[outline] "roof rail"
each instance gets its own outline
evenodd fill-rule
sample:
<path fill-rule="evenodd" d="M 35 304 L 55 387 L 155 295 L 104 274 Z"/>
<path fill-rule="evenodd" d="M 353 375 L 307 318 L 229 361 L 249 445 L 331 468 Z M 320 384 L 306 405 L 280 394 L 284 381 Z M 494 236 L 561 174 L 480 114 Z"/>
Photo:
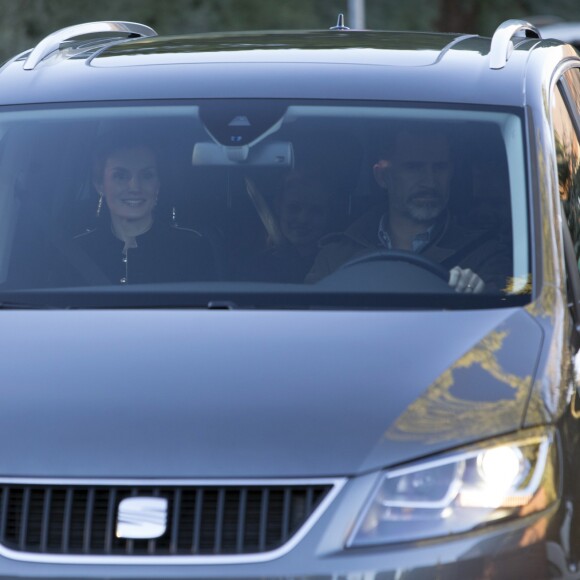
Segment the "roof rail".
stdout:
<path fill-rule="evenodd" d="M 513 45 L 512 38 L 517 35 L 521 35 L 523 31 L 526 37 L 537 38 L 541 38 L 539 30 L 532 24 L 522 20 L 512 19 L 504 22 L 498 26 L 492 37 L 490 52 L 490 69 L 499 69 L 504 68 L 513 50 Z"/>
<path fill-rule="evenodd" d="M 141 37 L 146 37 L 157 36 L 156 31 L 149 27 L 140 23 L 117 21 L 102 21 L 100 22 L 92 22 L 80 24 L 64 28 L 54 32 L 46 37 L 36 45 L 29 55 L 23 67 L 26 70 L 33 70 L 39 62 L 43 60 L 48 54 L 58 49 L 61 43 L 87 34 L 112 32 L 113 33 L 123 33 L 129 36 L 135 35 Z"/>

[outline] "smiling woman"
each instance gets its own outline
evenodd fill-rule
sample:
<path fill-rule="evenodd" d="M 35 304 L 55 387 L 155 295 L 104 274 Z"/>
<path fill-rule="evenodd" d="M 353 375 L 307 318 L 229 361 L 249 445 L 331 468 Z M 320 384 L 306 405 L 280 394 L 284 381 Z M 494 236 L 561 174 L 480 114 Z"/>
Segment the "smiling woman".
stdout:
<path fill-rule="evenodd" d="M 93 167 L 93 184 L 99 196 L 97 214 L 101 223 L 96 227 L 74 238 L 102 272 L 104 281 L 115 284 L 186 281 L 211 279 L 216 274 L 210 245 L 200 233 L 194 230 L 160 223 L 154 218 L 160 187 L 160 181 L 155 146 L 144 137 L 133 134 L 107 134 L 97 146 Z"/>
<path fill-rule="evenodd" d="M 99 205 L 105 199 L 110 212 L 114 234 L 128 244 L 137 236 L 150 229 L 153 222 L 153 210 L 156 204 L 159 191 L 159 182 L 155 153 L 146 145 L 127 146 L 129 147 L 112 152 L 105 162 L 104 168 L 100 175 L 96 175 L 95 186 L 99 194 Z"/>

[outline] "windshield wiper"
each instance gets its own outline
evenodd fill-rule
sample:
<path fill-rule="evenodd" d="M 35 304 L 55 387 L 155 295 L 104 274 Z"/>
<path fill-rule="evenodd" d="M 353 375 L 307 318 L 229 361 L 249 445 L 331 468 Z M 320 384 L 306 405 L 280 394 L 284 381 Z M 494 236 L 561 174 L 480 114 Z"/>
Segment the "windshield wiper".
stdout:
<path fill-rule="evenodd" d="M 212 300 L 207 303 L 207 308 L 211 310 L 233 310 L 238 308 L 237 304 L 232 301 L 226 300 Z"/>
<path fill-rule="evenodd" d="M 0 302 L 0 310 L 10 310 L 14 309 L 17 310 L 21 309 L 25 310 L 32 309 L 30 310 L 59 309 L 63 308 L 58 306 L 48 304 L 40 303 L 36 304 L 32 303 L 14 302 L 7 301 L 3 302 Z"/>

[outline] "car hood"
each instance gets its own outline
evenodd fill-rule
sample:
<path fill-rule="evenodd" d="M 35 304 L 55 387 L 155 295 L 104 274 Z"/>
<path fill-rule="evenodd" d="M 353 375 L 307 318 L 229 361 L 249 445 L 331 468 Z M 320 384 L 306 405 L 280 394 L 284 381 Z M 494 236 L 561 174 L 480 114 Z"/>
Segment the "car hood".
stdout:
<path fill-rule="evenodd" d="M 521 425 L 542 340 L 542 330 L 524 310 L 515 309 L 477 311 L 425 312 L 316 312 L 128 310 L 124 311 L 4 311 L 0 334 L 3 356 L 0 368 L 3 402 L 0 411 L 0 475 L 23 477 L 288 477 L 348 475 L 393 465 L 448 448 L 517 429 Z"/>

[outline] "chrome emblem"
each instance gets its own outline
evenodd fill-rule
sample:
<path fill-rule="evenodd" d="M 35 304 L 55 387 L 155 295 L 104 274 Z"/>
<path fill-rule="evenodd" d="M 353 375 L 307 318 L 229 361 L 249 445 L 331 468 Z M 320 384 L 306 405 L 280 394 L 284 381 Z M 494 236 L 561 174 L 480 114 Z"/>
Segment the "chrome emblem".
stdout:
<path fill-rule="evenodd" d="M 117 518 L 116 537 L 130 539 L 152 539 L 160 537 L 165 533 L 167 524 L 167 517 L 168 499 L 157 497 L 130 497 L 122 500 L 119 504 Z"/>

